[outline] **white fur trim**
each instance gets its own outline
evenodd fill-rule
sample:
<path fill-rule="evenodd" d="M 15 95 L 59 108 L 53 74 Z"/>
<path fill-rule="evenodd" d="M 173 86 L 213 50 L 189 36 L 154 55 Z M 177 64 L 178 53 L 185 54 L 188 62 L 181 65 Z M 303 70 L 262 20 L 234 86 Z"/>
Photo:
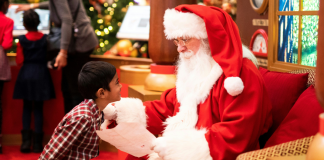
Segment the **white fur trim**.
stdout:
<path fill-rule="evenodd" d="M 160 158 L 158 154 L 154 152 L 154 153 L 149 154 L 149 159 L 147 160 L 162 160 L 164 159 Z"/>
<path fill-rule="evenodd" d="M 213 62 L 212 60 L 213 66 L 208 76 L 204 78 L 204 81 L 197 85 L 200 87 L 194 87 L 194 88 L 198 89 L 193 92 L 195 98 L 194 98 L 196 102 L 194 103 L 198 104 L 204 102 L 208 96 L 213 86 L 219 78 L 223 73 L 223 71 L 219 64 L 217 63 L 213 60 Z M 183 102 L 186 97 L 188 97 L 188 94 L 189 92 L 187 87 L 182 85 L 183 82 L 179 81 L 176 82 L 177 92 L 177 98 L 180 103 Z"/>
<path fill-rule="evenodd" d="M 145 110 L 145 107 L 140 99 L 132 98 L 122 98 L 120 101 L 116 102 L 114 102 L 116 107 L 117 112 L 117 116 L 116 120 L 117 124 L 125 122 L 128 123 L 139 123 L 146 127 L 147 125 L 146 121 L 147 118 Z"/>
<path fill-rule="evenodd" d="M 215 62 L 215 63 L 213 67 L 210 72 L 210 73 L 202 83 L 200 88 L 196 94 L 195 96 L 198 103 L 196 104 L 203 103 L 205 101 L 209 94 L 213 86 L 219 78 L 223 73 L 223 71 L 219 64 Z"/>
<path fill-rule="evenodd" d="M 233 96 L 237 96 L 237 95 L 241 94 L 244 88 L 243 82 L 242 81 L 240 77 L 227 77 L 224 82 L 224 86 L 228 93 Z"/>
<path fill-rule="evenodd" d="M 243 57 L 243 58 L 247 58 L 252 61 L 255 65 L 257 67 L 258 67 L 258 63 L 257 59 L 251 51 L 251 50 L 246 47 L 248 46 L 242 45 Z"/>
<path fill-rule="evenodd" d="M 197 109 L 197 102 L 193 94 L 188 94 L 188 95 L 184 100 L 180 102 L 180 106 L 179 111 L 175 116 L 167 118 L 165 122 L 164 123 L 166 126 L 164 133 L 169 132 L 167 131 L 182 130 L 195 128 L 196 124 L 198 120 Z"/>
<path fill-rule="evenodd" d="M 212 156 L 211 158 L 210 153 L 208 142 L 205 138 L 206 130 L 187 129 L 187 130 L 172 131 L 164 133 L 163 137 L 162 137 L 164 142 L 165 141 L 166 142 L 161 145 L 166 145 L 165 150 L 164 148 L 163 155 L 165 155 L 162 160 L 212 160 Z M 156 158 L 156 154 L 155 153 L 155 157 L 151 159 L 151 158 L 148 160 L 158 160 L 158 158 Z"/>
<path fill-rule="evenodd" d="M 117 119 L 116 118 L 117 112 L 116 110 L 116 106 L 115 108 L 114 103 L 109 103 L 103 110 L 104 115 L 104 119 L 107 120 Z"/>
<path fill-rule="evenodd" d="M 164 31 L 167 39 L 173 39 L 181 37 L 190 37 L 199 39 L 203 39 L 207 38 L 207 34 L 204 20 L 195 14 L 193 13 L 186 13 L 177 11 L 174 9 L 168 9 L 165 11 L 164 18 L 164 22 L 163 22 L 165 29 Z"/>
<path fill-rule="evenodd" d="M 197 84 L 200 87 L 193 87 L 198 89 L 193 91 L 188 92 L 187 88 L 183 86 L 177 82 L 177 98 L 180 103 L 179 113 L 173 117 L 169 117 L 164 123 L 166 126 L 165 132 L 176 130 L 191 129 L 195 128 L 196 124 L 198 120 L 197 107 L 197 105 L 204 102 L 208 96 L 213 86 L 219 78 L 223 73 L 223 72 L 220 66 L 214 61 L 213 62 L 213 66 L 208 76 L 201 83 Z M 180 96 L 180 95 L 184 95 L 185 96 Z"/>

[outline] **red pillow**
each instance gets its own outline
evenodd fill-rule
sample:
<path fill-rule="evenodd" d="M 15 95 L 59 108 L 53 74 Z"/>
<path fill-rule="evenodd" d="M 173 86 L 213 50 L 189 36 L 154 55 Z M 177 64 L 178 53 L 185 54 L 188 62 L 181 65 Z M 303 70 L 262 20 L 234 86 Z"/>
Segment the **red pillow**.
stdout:
<path fill-rule="evenodd" d="M 291 141 L 310 136 L 314 135 L 318 132 L 319 128 L 319 114 L 323 112 L 323 110 L 317 100 L 315 90 L 313 86 L 311 86 L 303 92 L 284 120 L 266 143 L 265 147 L 269 147 L 275 145 Z"/>
<path fill-rule="evenodd" d="M 259 70 L 263 77 L 265 81 L 266 88 L 272 105 L 272 111 L 273 125 L 269 130 L 267 134 L 267 139 L 271 136 L 286 116 L 298 98 L 301 94 L 306 88 L 308 77 L 308 73 L 300 74 L 295 74 L 278 72 L 270 71 L 266 69 L 260 67 Z"/>

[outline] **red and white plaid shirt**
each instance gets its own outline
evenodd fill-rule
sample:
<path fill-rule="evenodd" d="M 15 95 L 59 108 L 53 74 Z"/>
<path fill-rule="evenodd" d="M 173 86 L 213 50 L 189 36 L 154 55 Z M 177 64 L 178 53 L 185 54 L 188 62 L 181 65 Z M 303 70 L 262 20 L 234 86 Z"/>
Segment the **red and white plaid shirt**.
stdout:
<path fill-rule="evenodd" d="M 39 158 L 48 160 L 55 159 L 62 159 L 66 160 L 79 159 L 86 160 L 91 159 L 98 156 L 99 150 L 99 138 L 95 131 L 99 130 L 100 120 L 99 111 L 98 107 L 94 104 L 93 100 L 85 100 L 78 105 L 79 106 L 74 107 L 72 111 L 65 115 L 54 131 L 50 141 L 44 148 L 42 153 Z"/>

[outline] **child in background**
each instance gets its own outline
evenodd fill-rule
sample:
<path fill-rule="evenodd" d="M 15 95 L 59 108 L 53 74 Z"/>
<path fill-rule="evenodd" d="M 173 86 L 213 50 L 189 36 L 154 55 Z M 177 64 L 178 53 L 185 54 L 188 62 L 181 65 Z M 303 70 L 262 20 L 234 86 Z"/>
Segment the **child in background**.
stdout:
<path fill-rule="evenodd" d="M 68 113 L 64 117 L 55 129 L 50 141 L 48 142 L 39 158 L 41 160 L 66 159 L 77 159 L 88 160 L 98 156 L 99 152 L 99 138 L 96 133 L 96 130 L 100 130 L 102 111 L 109 103 L 121 100 L 120 90 L 122 86 L 119 82 L 115 67 L 107 62 L 97 61 L 90 61 L 83 66 L 78 76 L 78 87 L 80 92 L 85 99 L 85 100 L 75 107 Z"/>
<path fill-rule="evenodd" d="M 9 62 L 6 55 L 6 50 L 10 49 L 12 46 L 13 37 L 12 33 L 13 29 L 13 20 L 5 16 L 8 10 L 9 4 L 9 0 L 0 0 L 0 153 L 2 153 L 2 144 L 1 146 L 2 138 L 2 106 L 1 99 L 4 82 L 9 81 L 11 78 L 11 74 Z"/>
<path fill-rule="evenodd" d="M 34 10 L 28 10 L 23 13 L 23 20 L 24 26 L 28 32 L 26 35 L 19 36 L 19 42 L 17 45 L 17 54 L 16 59 L 17 65 L 22 65 L 18 75 L 14 90 L 13 99 L 23 99 L 23 109 L 22 124 L 23 122 L 22 139 L 21 152 L 26 153 L 30 152 L 31 150 L 32 139 L 33 139 L 33 146 L 32 151 L 36 153 L 42 152 L 43 148 L 42 144 L 43 134 L 43 102 L 52 98 L 55 98 L 55 94 L 51 76 L 47 67 L 46 56 L 47 44 L 46 35 L 44 35 L 40 32 L 38 32 L 37 27 L 40 23 L 39 16 Z M 34 113 L 35 131 L 32 138 L 32 130 L 30 129 L 32 110 Z"/>

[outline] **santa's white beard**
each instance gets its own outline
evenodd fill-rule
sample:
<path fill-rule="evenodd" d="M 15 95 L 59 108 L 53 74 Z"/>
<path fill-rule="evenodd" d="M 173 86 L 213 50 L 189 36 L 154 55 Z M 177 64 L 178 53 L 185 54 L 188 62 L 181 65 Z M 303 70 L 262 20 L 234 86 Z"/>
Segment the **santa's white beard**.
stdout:
<path fill-rule="evenodd" d="M 209 75 L 212 68 L 216 63 L 211 56 L 211 53 L 209 47 L 202 45 L 195 55 L 194 53 L 194 56 L 192 51 L 190 51 L 186 53 L 180 53 L 179 55 L 179 59 L 177 63 L 177 80 L 176 84 L 177 90 L 177 94 L 178 100 L 180 100 L 190 93 L 195 93 L 200 87 L 203 82 L 204 79 Z M 190 57 L 189 59 L 185 58 L 186 57 Z"/>

